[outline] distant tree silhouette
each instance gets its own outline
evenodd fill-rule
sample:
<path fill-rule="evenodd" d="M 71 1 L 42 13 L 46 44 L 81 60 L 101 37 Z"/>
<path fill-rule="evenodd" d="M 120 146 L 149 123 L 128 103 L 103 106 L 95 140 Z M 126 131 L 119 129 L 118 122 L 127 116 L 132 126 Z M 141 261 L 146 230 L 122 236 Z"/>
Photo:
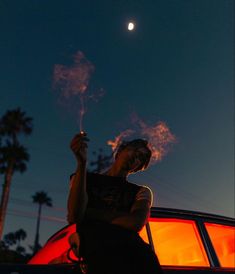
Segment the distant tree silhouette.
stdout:
<path fill-rule="evenodd" d="M 3 236 L 4 240 L 0 241 L 0 263 L 4 262 L 5 263 L 25 263 L 31 258 L 31 254 L 26 254 L 25 249 L 25 248 L 21 246 L 21 243 L 27 236 L 26 232 L 22 229 L 20 229 L 14 232 L 10 232 L 7 234 Z M 14 248 L 12 249 L 15 245 L 15 250 Z"/>
<path fill-rule="evenodd" d="M 26 236 L 27 238 L 27 233 L 22 229 L 20 229 L 15 232 L 16 244 L 17 245 L 16 250 L 19 254 L 23 254 L 24 256 L 25 252 L 25 248 L 21 246 L 21 241 L 25 240 Z"/>
<path fill-rule="evenodd" d="M 37 223 L 36 227 L 36 231 L 34 245 L 33 252 L 36 253 L 39 249 L 40 248 L 39 241 L 39 231 L 40 227 L 41 211 L 43 205 L 45 205 L 49 207 L 52 207 L 52 200 L 48 195 L 47 197 L 47 193 L 43 191 L 39 192 L 37 192 L 32 196 L 33 200 L 33 203 L 37 203 L 39 205 L 38 210 Z"/>
<path fill-rule="evenodd" d="M 4 235 L 4 242 L 6 247 L 8 248 L 16 244 L 16 240 L 15 233 L 13 232 L 9 232 L 8 234 Z"/>
<path fill-rule="evenodd" d="M 7 111 L 5 115 L 3 115 L 0 121 L 0 135 L 3 136 L 9 137 L 9 138 L 14 144 L 19 142 L 18 141 L 18 136 L 22 134 L 26 135 L 30 135 L 32 131 L 32 119 L 31 117 L 27 117 L 25 112 L 24 112 L 20 110 L 22 109 L 18 108 L 16 109 Z"/>
<path fill-rule="evenodd" d="M 89 171 L 92 172 L 100 173 L 101 172 L 110 166 L 111 162 L 113 157 L 111 153 L 110 155 L 105 155 L 102 148 L 100 148 L 98 152 L 94 151 L 93 154 L 96 158 L 96 160 L 90 162 L 90 164 Z"/>
<path fill-rule="evenodd" d="M 29 159 L 29 155 L 25 147 L 19 144 L 18 136 L 22 134 L 29 135 L 32 131 L 32 118 L 26 116 L 25 112 L 21 111 L 19 107 L 16 109 L 7 111 L 5 115 L 4 114 L 0 120 L 0 173 L 4 175 L 4 180 L 1 198 L 0 207 L 0 240 L 2 237 L 3 229 L 4 225 L 7 207 L 9 196 L 12 177 L 15 171 L 23 172 L 27 169 L 26 163 Z"/>
<path fill-rule="evenodd" d="M 26 254 L 25 253 L 25 248 L 20 245 L 23 240 L 27 237 L 27 233 L 22 229 L 20 229 L 14 232 L 10 232 L 4 236 L 4 241 L 3 241 L 6 248 L 8 249 L 13 246 L 16 245 L 16 252 L 17 252 L 22 255 Z"/>

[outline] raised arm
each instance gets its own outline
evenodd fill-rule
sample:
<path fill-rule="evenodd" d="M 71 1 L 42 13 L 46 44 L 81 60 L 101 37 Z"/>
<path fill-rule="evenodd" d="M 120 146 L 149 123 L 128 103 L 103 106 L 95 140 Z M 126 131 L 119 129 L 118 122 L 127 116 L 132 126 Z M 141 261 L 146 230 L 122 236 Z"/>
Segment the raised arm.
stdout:
<path fill-rule="evenodd" d="M 87 140 L 86 134 L 82 134 L 80 133 L 73 138 L 70 144 L 70 147 L 76 157 L 77 165 L 75 172 L 70 181 L 70 189 L 67 203 L 68 211 L 67 219 L 69 223 L 81 223 L 83 219 L 85 212 L 87 206 L 88 198 L 86 190 L 86 176 L 87 154 L 87 144 L 88 138 Z"/>

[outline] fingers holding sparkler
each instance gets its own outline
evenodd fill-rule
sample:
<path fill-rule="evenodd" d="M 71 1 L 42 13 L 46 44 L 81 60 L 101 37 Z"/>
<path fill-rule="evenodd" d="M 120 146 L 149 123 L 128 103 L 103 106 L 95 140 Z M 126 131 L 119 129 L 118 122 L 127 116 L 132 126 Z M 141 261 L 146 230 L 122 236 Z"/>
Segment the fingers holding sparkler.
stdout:
<path fill-rule="evenodd" d="M 87 161 L 87 152 L 89 139 L 87 138 L 87 134 L 83 131 L 82 130 L 79 134 L 75 135 L 71 141 L 70 146 L 70 147 L 74 154 L 76 158 L 79 165 L 85 165 Z"/>

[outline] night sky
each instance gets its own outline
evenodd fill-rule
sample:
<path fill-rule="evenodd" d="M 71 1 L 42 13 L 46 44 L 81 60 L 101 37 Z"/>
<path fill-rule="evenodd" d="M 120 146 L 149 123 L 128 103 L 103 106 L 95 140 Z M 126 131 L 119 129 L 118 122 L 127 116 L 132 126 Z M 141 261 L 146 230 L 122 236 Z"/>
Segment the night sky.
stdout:
<path fill-rule="evenodd" d="M 131 116 L 134 112 L 149 125 L 164 121 L 178 140 L 165 157 L 146 171 L 129 177 L 129 181 L 150 186 L 154 193 L 154 206 L 167 207 L 194 210 L 234 217 L 234 37 L 234 0 L 154 0 L 84 1 L 0 0 L 0 116 L 8 110 L 20 107 L 29 116 L 33 118 L 34 129 L 31 136 L 19 138 L 28 149 L 30 157 L 27 171 L 23 174 L 15 174 L 13 178 L 4 234 L 22 228 L 28 233 L 27 244 L 32 244 L 35 232 L 37 207 L 32 202 L 31 196 L 37 191 L 46 191 L 53 201 L 54 208 L 43 208 L 40 241 L 43 245 L 48 238 L 65 224 L 69 176 L 75 169 L 75 159 L 69 148 L 70 139 L 79 131 L 78 100 L 61 105 L 58 101 L 58 94 L 53 87 L 53 73 L 56 63 L 71 67 L 73 55 L 80 50 L 94 66 L 95 70 L 90 79 L 89 90 L 93 93 L 104 91 L 103 95 L 97 102 L 89 101 L 83 123 L 90 140 L 89 145 L 89 160 L 95 159 L 92 152 L 102 148 L 108 155 L 112 149 L 105 143 L 127 128 L 132 128 Z M 135 30 L 131 32 L 127 30 L 127 22 L 133 20 L 136 24 Z"/>

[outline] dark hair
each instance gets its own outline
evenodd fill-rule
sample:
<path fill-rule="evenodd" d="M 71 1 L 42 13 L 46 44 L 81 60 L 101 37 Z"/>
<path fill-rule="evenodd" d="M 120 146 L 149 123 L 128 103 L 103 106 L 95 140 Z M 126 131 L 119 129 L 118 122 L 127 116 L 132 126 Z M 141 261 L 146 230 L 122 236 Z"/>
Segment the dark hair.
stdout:
<path fill-rule="evenodd" d="M 150 161 L 152 153 L 148 145 L 148 141 L 147 140 L 139 139 L 134 139 L 134 140 L 127 142 L 128 141 L 123 141 L 119 146 L 116 151 L 114 155 L 115 159 L 117 159 L 117 158 L 121 151 L 122 151 L 127 147 L 132 147 L 137 149 L 140 148 L 144 148 L 146 149 L 146 153 L 145 154 L 143 158 L 142 156 L 142 162 L 140 166 L 139 166 L 134 170 L 132 171 L 135 172 L 144 169 L 146 169 Z"/>

